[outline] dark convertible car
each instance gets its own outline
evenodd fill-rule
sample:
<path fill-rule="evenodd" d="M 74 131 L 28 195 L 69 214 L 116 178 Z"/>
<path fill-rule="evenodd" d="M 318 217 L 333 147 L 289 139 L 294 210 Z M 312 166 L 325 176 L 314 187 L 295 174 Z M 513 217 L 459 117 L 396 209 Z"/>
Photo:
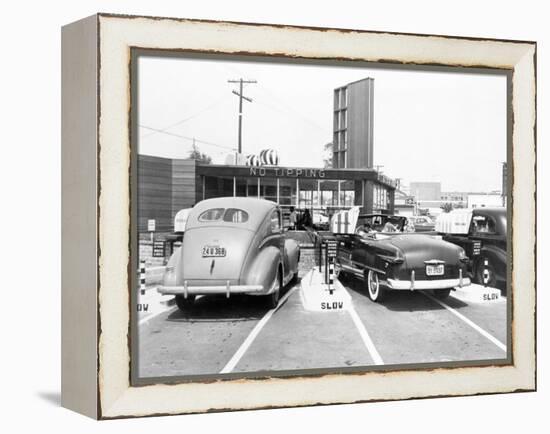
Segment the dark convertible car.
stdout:
<path fill-rule="evenodd" d="M 373 301 L 381 301 L 388 290 L 433 290 L 434 295 L 439 298 L 447 298 L 452 288 L 470 285 L 470 280 L 467 276 L 468 259 L 463 248 L 442 240 L 440 236 L 421 234 L 409 231 L 406 217 L 379 214 L 359 215 L 359 210 L 355 208 L 349 211 L 343 211 L 335 215 L 331 221 L 331 228 L 338 242 L 336 266 L 338 272 L 348 273 L 364 280 L 369 298 Z"/>

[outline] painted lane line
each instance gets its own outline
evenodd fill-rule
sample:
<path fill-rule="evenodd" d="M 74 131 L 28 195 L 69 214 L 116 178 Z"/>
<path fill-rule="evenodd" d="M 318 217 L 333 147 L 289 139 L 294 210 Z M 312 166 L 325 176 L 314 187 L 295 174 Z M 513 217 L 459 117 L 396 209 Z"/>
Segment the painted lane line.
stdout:
<path fill-rule="evenodd" d="M 163 313 L 170 311 L 175 311 L 173 310 L 177 309 L 177 306 L 173 307 L 170 307 L 170 306 L 165 309 L 152 314 L 142 319 L 138 322 L 138 326 L 141 326 L 153 318 L 157 317 L 158 316 Z"/>
<path fill-rule="evenodd" d="M 364 325 L 360 319 L 354 307 L 350 303 L 350 307 L 348 311 L 362 339 L 364 344 L 372 359 L 376 365 L 384 365 L 383 360 L 377 350 Z"/>
<path fill-rule="evenodd" d="M 507 352 L 507 346 L 501 342 L 496 338 L 463 315 L 453 308 L 430 294 L 422 292 L 424 295 L 437 303 L 452 313 L 471 327 L 483 336 L 485 337 L 505 352 Z"/>
<path fill-rule="evenodd" d="M 296 290 L 297 286 L 295 286 L 286 293 L 280 300 L 277 306 L 267 312 L 250 333 L 233 356 L 225 366 L 220 372 L 222 374 L 226 373 L 230 373 L 235 367 L 244 355 L 251 345 L 257 336 L 275 312 L 279 309 L 295 290 Z"/>

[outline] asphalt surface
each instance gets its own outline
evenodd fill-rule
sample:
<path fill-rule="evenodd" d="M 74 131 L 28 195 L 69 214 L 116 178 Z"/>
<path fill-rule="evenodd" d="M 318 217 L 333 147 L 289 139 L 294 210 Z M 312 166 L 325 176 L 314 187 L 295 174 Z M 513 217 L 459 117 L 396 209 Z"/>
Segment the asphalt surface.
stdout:
<path fill-rule="evenodd" d="M 320 312 L 307 311 L 303 306 L 299 282 L 285 291 L 276 310 L 267 310 L 259 298 L 251 296 L 217 297 L 199 297 L 192 308 L 184 312 L 166 301 L 159 303 L 152 290 L 141 300 L 149 309 L 138 313 L 139 377 L 162 377 L 227 373 L 299 370 L 303 369 L 353 367 L 418 363 L 506 359 L 507 299 L 482 303 L 462 300 L 452 295 L 440 304 L 428 294 L 420 292 L 390 292 L 382 303 L 373 303 L 368 299 L 362 282 L 352 278 L 342 278 L 342 283 L 352 297 L 352 311 Z"/>

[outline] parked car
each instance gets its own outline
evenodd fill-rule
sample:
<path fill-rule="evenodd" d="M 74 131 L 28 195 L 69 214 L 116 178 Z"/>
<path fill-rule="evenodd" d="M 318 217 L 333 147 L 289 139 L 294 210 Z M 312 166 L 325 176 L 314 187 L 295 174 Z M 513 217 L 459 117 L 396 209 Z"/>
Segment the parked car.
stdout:
<path fill-rule="evenodd" d="M 411 216 L 413 217 L 408 217 L 416 232 L 431 232 L 435 230 L 435 223 L 430 217 L 426 216 Z"/>
<path fill-rule="evenodd" d="M 358 209 L 336 213 L 330 223 L 338 242 L 336 262 L 337 272 L 345 272 L 364 280 L 369 298 L 376 302 L 381 301 L 389 290 L 432 290 L 435 296 L 442 299 L 448 296 L 452 288 L 470 285 L 470 280 L 467 276 L 467 265 L 469 260 L 463 248 L 443 240 L 438 236 L 407 232 L 407 217 L 378 214 L 359 215 Z"/>
<path fill-rule="evenodd" d="M 464 248 L 470 258 L 469 269 L 475 283 L 486 284 L 490 286 L 501 286 L 506 287 L 507 275 L 507 217 L 506 208 L 478 208 L 466 210 L 457 210 L 440 215 L 436 223 L 436 230 L 443 234 L 443 239 Z"/>
<path fill-rule="evenodd" d="M 293 279 L 297 278 L 300 252 L 297 242 L 286 237 L 283 228 L 280 208 L 273 202 L 259 199 L 227 197 L 204 200 L 195 205 L 188 215 L 182 246 L 173 254 L 168 262 L 162 285 L 157 290 L 162 294 L 175 296 L 177 306 L 183 310 L 191 305 L 197 295 L 224 294 L 228 297 L 236 293 L 264 296 L 269 306 L 273 308 L 277 305 L 282 288 Z"/>

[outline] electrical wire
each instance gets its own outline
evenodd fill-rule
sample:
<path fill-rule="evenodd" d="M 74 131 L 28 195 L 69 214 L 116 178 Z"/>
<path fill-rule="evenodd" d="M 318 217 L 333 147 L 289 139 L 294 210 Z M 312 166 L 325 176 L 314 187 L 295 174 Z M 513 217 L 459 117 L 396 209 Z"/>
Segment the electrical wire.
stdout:
<path fill-rule="evenodd" d="M 158 133 L 166 132 L 166 131 L 184 123 L 201 115 L 215 107 L 228 98 L 229 96 L 225 95 L 220 98 L 215 102 L 195 113 L 194 114 L 183 119 L 166 127 L 158 129 L 142 136 L 141 139 L 151 136 Z"/>
<path fill-rule="evenodd" d="M 185 136 L 167 131 L 143 125 L 139 125 L 140 128 L 142 128 L 167 135 L 203 144 L 233 151 L 236 151 L 236 148 L 230 147 L 228 146 L 202 140 L 191 137 Z"/>

